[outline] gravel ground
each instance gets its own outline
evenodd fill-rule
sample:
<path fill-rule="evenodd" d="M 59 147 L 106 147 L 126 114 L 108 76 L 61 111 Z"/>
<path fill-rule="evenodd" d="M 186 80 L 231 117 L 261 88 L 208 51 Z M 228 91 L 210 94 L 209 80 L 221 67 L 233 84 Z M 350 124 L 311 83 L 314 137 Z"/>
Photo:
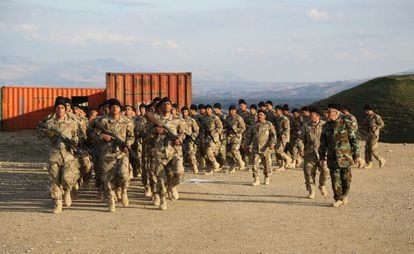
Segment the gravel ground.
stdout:
<path fill-rule="evenodd" d="M 332 192 L 325 198 L 318 194 L 314 200 L 307 200 L 302 170 L 293 170 L 272 174 L 270 186 L 250 187 L 252 179 L 250 172 L 237 172 L 233 174 L 218 173 L 210 176 L 186 174 L 184 182 L 179 186 L 180 200 L 168 203 L 168 211 L 157 210 L 143 194 L 143 189 L 139 181 L 132 181 L 129 193 L 131 207 L 124 208 L 118 203 L 116 213 L 107 213 L 105 204 L 96 199 L 96 191 L 92 188 L 80 190 L 79 196 L 70 208 L 64 208 L 63 214 L 55 215 L 50 212 L 53 206 L 47 191 L 47 149 L 44 142 L 35 140 L 31 132 L 8 133 L 0 132 L 0 219 L 2 232 L 0 236 L 0 253 L 329 253 L 414 253 L 414 144 L 380 144 L 380 150 L 387 160 L 385 168 L 368 170 L 354 169 L 349 203 L 346 207 L 332 208 Z"/>

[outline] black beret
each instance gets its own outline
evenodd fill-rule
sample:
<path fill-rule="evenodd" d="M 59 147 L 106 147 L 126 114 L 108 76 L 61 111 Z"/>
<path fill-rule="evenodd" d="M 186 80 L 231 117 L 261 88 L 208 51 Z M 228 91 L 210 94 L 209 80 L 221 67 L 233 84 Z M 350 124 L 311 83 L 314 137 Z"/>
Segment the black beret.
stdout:
<path fill-rule="evenodd" d="M 310 113 L 317 113 L 318 115 L 322 115 L 322 114 L 319 108 L 315 107 L 310 107 L 309 110 Z"/>
<path fill-rule="evenodd" d="M 199 110 L 204 109 L 205 109 L 205 105 L 203 104 L 199 104 L 198 107 Z"/>
<path fill-rule="evenodd" d="M 374 110 L 374 109 L 373 105 L 369 104 L 366 104 L 364 107 L 365 110 Z"/>
<path fill-rule="evenodd" d="M 109 105 L 109 100 L 105 100 L 102 105 L 104 107 Z"/>
<path fill-rule="evenodd" d="M 277 110 L 282 110 L 282 106 L 280 105 L 276 105 L 274 109 Z"/>
<path fill-rule="evenodd" d="M 213 106 L 214 108 L 221 109 L 222 107 L 220 103 L 215 103 Z"/>
<path fill-rule="evenodd" d="M 159 101 L 157 106 L 159 107 L 163 104 L 167 102 L 171 103 L 171 101 L 169 97 L 164 97 Z"/>
<path fill-rule="evenodd" d="M 197 110 L 197 105 L 195 104 L 191 104 L 190 109 L 193 110 Z"/>
<path fill-rule="evenodd" d="M 289 111 L 289 105 L 288 104 L 284 104 L 282 108 L 284 110 Z"/>
<path fill-rule="evenodd" d="M 230 105 L 229 107 L 229 111 L 232 110 L 237 110 L 235 105 Z"/>
<path fill-rule="evenodd" d="M 57 105 L 61 105 L 66 106 L 66 99 L 64 97 L 60 96 L 58 96 L 55 100 L 54 107 L 59 106 Z"/>
<path fill-rule="evenodd" d="M 245 100 L 244 99 L 240 99 L 239 102 L 239 104 L 247 104 Z"/>
<path fill-rule="evenodd" d="M 274 105 L 273 104 L 273 102 L 269 100 L 265 102 L 267 103 L 266 104 Z"/>
<path fill-rule="evenodd" d="M 141 103 L 139 106 L 139 108 L 145 108 L 146 106 L 146 104 L 145 103 Z"/>
<path fill-rule="evenodd" d="M 331 103 L 330 105 L 329 103 L 327 107 L 330 108 L 335 109 L 339 111 L 341 108 L 340 104 L 335 103 Z"/>
<path fill-rule="evenodd" d="M 265 102 L 261 101 L 258 103 L 259 108 L 260 107 L 265 107 L 266 106 Z"/>
<path fill-rule="evenodd" d="M 292 113 L 299 113 L 300 112 L 299 109 L 295 108 L 292 110 Z"/>
<path fill-rule="evenodd" d="M 129 107 L 133 110 L 135 111 L 135 107 L 134 107 L 131 105 L 128 104 L 124 106 L 124 110 L 126 110 L 127 107 Z"/>
<path fill-rule="evenodd" d="M 255 109 L 257 112 L 257 105 L 256 104 L 252 104 L 251 106 L 250 104 L 250 109 Z"/>
<path fill-rule="evenodd" d="M 212 109 L 212 106 L 209 104 L 208 103 L 205 107 L 205 109 L 209 109 L 208 108 Z"/>
<path fill-rule="evenodd" d="M 189 111 L 188 107 L 187 106 L 183 106 L 181 109 L 181 113 L 182 112 L 186 110 Z"/>
<path fill-rule="evenodd" d="M 266 117 L 266 111 L 261 109 L 260 110 L 259 108 L 258 113 L 263 113 Z"/>
<path fill-rule="evenodd" d="M 153 97 L 152 103 L 157 103 L 162 99 L 159 97 L 155 97 L 154 99 Z"/>
<path fill-rule="evenodd" d="M 114 98 L 112 98 L 108 100 L 107 103 L 108 104 L 110 108 L 115 105 L 116 105 L 120 107 L 121 107 L 121 105 L 120 101 Z"/>

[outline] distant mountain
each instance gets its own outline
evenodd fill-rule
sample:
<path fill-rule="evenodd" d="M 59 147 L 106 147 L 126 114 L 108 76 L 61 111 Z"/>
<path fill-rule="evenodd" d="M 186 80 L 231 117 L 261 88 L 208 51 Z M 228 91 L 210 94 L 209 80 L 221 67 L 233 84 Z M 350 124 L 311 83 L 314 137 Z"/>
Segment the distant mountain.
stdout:
<path fill-rule="evenodd" d="M 351 89 L 345 90 L 326 99 L 319 101 L 314 104 L 323 107 L 332 102 L 349 105 L 351 111 L 358 119 L 361 123 L 364 116 L 364 105 L 369 103 L 374 105 L 379 115 L 381 115 L 385 123 L 385 127 L 380 137 L 383 142 L 394 142 L 398 143 L 407 142 L 414 143 L 414 137 L 414 75 L 394 75 L 373 79 Z"/>

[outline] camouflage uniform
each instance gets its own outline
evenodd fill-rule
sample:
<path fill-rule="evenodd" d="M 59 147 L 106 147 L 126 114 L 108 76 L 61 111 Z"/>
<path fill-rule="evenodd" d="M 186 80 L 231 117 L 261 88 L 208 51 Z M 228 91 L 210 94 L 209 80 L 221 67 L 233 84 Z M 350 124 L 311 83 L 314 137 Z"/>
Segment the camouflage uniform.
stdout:
<path fill-rule="evenodd" d="M 195 142 L 196 146 L 195 147 L 197 156 L 198 164 L 198 169 L 204 170 L 206 167 L 206 162 L 205 160 L 206 154 L 205 139 L 204 128 L 203 124 L 206 117 L 205 115 L 198 114 L 193 117 L 193 118 L 197 123 L 199 127 L 199 134 Z"/>
<path fill-rule="evenodd" d="M 309 192 L 314 191 L 315 184 L 316 172 L 319 168 L 320 173 L 319 178 L 319 189 L 323 188 L 326 184 L 327 180 L 329 176 L 329 171 L 325 163 L 321 168 L 320 165 L 319 150 L 320 144 L 320 140 L 322 132 L 323 126 L 325 123 L 322 119 L 317 124 L 311 121 L 307 124 L 303 126 L 297 141 L 296 142 L 298 147 L 300 151 L 303 151 L 304 157 L 304 164 L 303 168 L 305 180 L 305 184 L 306 188 Z"/>
<path fill-rule="evenodd" d="M 225 123 L 227 138 L 227 150 L 231 155 L 232 160 L 238 164 L 240 170 L 244 169 L 246 163 L 242 159 L 240 152 L 242 141 L 246 127 L 244 121 L 242 117 L 238 115 L 232 116 L 231 115 L 226 118 Z"/>
<path fill-rule="evenodd" d="M 384 122 L 381 117 L 378 114 L 374 113 L 370 116 L 368 116 L 364 119 L 363 126 L 363 130 L 367 133 L 365 147 L 365 160 L 368 165 L 372 163 L 372 156 L 383 164 L 384 158 L 380 156 L 378 149 L 378 146 L 380 130 L 381 129 L 385 126 Z"/>
<path fill-rule="evenodd" d="M 279 159 L 283 160 L 285 166 L 289 165 L 291 160 L 289 156 L 285 153 L 286 145 L 289 143 L 290 139 L 290 123 L 289 119 L 285 116 L 281 114 L 278 118 L 275 114 L 274 118 L 274 125 L 276 129 L 277 135 L 277 142 L 275 150 L 276 152 L 276 158 Z"/>
<path fill-rule="evenodd" d="M 246 134 L 246 141 L 245 146 L 252 145 L 252 153 L 254 157 L 253 170 L 253 178 L 259 177 L 259 165 L 261 161 L 264 166 L 264 173 L 265 177 L 269 177 L 272 171 L 271 168 L 271 155 L 272 151 L 271 146 L 276 144 L 276 131 L 272 123 L 268 121 L 263 122 L 265 123 L 258 122 L 254 123 L 251 127 Z"/>
<path fill-rule="evenodd" d="M 51 196 L 55 203 L 62 202 L 62 195 L 69 196 L 71 191 L 75 186 L 80 177 L 79 163 L 72 150 L 68 149 L 68 146 L 62 142 L 61 138 L 54 134 L 47 134 L 47 135 L 51 141 L 51 146 L 49 154 L 49 166 L 48 171 L 50 183 L 50 188 L 49 188 Z M 54 117 L 49 118 L 44 122 L 48 128 L 54 128 L 60 131 L 64 135 L 70 139 L 76 144 L 79 142 L 79 131 L 80 133 L 78 122 L 75 121 L 66 113 L 63 121 L 59 121 Z M 43 138 L 45 133 L 41 133 L 38 137 Z M 67 207 L 71 204 L 66 203 Z"/>
<path fill-rule="evenodd" d="M 299 118 L 292 117 L 290 132 L 289 152 L 290 152 L 293 161 L 301 160 L 300 159 L 300 157 L 298 153 L 298 144 L 297 142 L 301 131 L 303 126 L 303 121 L 301 116 L 297 117 Z"/>
<path fill-rule="evenodd" d="M 179 183 L 184 173 L 182 150 L 182 145 L 176 145 L 173 138 L 167 134 L 159 135 L 157 133 L 154 141 L 155 159 L 155 167 L 157 179 L 157 193 L 162 200 L 165 199 L 165 195 L 168 190 L 169 194 Z M 185 136 L 183 122 L 177 118 L 175 118 L 171 115 L 158 115 L 157 117 L 159 121 L 173 132 L 172 134 L 177 135 L 178 139 L 183 143 Z"/>
<path fill-rule="evenodd" d="M 194 173 L 198 173 L 198 168 L 196 154 L 197 150 L 195 142 L 198 137 L 199 133 L 199 127 L 197 123 L 193 118 L 189 117 L 188 118 L 184 118 L 182 119 L 185 138 L 183 144 L 184 161 L 188 162 L 190 164 L 191 168 Z"/>
<path fill-rule="evenodd" d="M 134 175 L 136 176 L 140 175 L 144 183 L 144 178 L 148 177 L 147 176 L 143 176 L 143 142 L 146 133 L 145 132 L 146 120 L 144 116 L 140 115 L 135 117 L 135 138 L 134 149 L 133 149 L 135 153 L 137 158 L 136 165 L 134 165 Z"/>
<path fill-rule="evenodd" d="M 220 136 L 220 142 L 218 154 L 217 159 L 219 163 L 223 166 L 227 164 L 227 143 L 226 134 L 227 133 L 223 132 L 222 133 Z M 222 113 L 219 115 L 217 115 L 222 123 L 223 124 L 228 116 L 226 114 Z"/>
<path fill-rule="evenodd" d="M 222 123 L 219 117 L 215 115 L 206 116 L 203 122 L 203 126 L 204 142 L 206 151 L 206 159 L 212 168 L 212 172 L 220 169 L 220 164 L 217 162 L 216 157 L 218 154 L 220 146 L 220 136 L 222 135 L 223 127 Z"/>
<path fill-rule="evenodd" d="M 319 157 L 322 161 L 327 159 L 327 164 L 330 171 L 333 192 L 335 201 L 342 200 L 347 197 L 350 189 L 351 179 L 352 179 L 351 168 L 353 161 L 357 159 L 359 155 L 358 139 L 350 121 L 340 115 L 337 120 L 327 122 L 323 127 L 320 142 L 319 153 Z"/>
<path fill-rule="evenodd" d="M 237 113 L 243 120 L 245 124 L 250 115 L 250 113 L 247 109 L 246 111 L 241 111 L 240 108 L 237 111 Z M 243 160 L 246 166 L 249 162 L 249 160 L 248 155 L 244 149 L 241 149 L 240 152 Z M 243 132 L 242 141 L 244 144 L 244 134 Z"/>
<path fill-rule="evenodd" d="M 115 210 L 115 197 L 114 188 L 121 188 L 122 202 L 124 206 L 128 206 L 129 204 L 127 193 L 130 179 L 130 169 L 129 156 L 122 149 L 121 145 L 112 140 L 108 142 L 103 142 L 101 150 L 101 155 L 102 165 L 101 163 L 102 174 L 101 178 L 104 192 L 104 196 L 108 203 L 110 212 Z M 97 124 L 101 125 L 106 130 L 110 131 L 124 141 L 127 147 L 131 147 L 135 140 L 134 133 L 134 126 L 132 121 L 125 116 L 121 115 L 119 120 L 115 120 L 113 117 L 109 116 L 102 117 Z M 102 139 L 103 132 L 99 128 L 95 128 L 96 134 Z"/>

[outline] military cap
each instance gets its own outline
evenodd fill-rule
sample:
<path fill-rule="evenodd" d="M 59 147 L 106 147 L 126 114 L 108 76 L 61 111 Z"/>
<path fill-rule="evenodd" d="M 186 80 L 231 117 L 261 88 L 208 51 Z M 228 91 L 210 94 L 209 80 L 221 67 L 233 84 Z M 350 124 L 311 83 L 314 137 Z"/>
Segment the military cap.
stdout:
<path fill-rule="evenodd" d="M 273 102 L 271 100 L 267 100 L 269 101 L 265 101 L 267 102 L 265 103 L 273 106 Z"/>
<path fill-rule="evenodd" d="M 300 112 L 299 109 L 295 108 L 293 110 L 292 108 L 292 113 L 299 113 Z"/>
<path fill-rule="evenodd" d="M 331 103 L 330 105 L 329 103 L 327 107 L 330 108 L 334 109 L 339 111 L 341 108 L 340 104 L 335 103 Z"/>
<path fill-rule="evenodd" d="M 205 109 L 205 105 L 203 104 L 199 104 L 198 107 L 199 110 L 204 109 Z"/>
<path fill-rule="evenodd" d="M 189 108 L 187 106 L 183 106 L 181 109 L 181 113 L 182 112 L 186 110 L 189 111 Z"/>
<path fill-rule="evenodd" d="M 221 109 L 222 107 L 220 103 L 215 103 L 213 106 L 214 108 Z"/>
<path fill-rule="evenodd" d="M 229 111 L 232 110 L 237 110 L 235 105 L 230 105 L 229 107 Z"/>
<path fill-rule="evenodd" d="M 61 105 L 66 106 L 66 101 L 65 97 L 59 96 L 57 97 L 56 97 L 54 105 L 55 109 L 57 107 L 55 106 Z"/>
<path fill-rule="evenodd" d="M 284 104 L 282 108 L 283 110 L 288 111 L 289 111 L 289 105 L 288 104 Z"/>
<path fill-rule="evenodd" d="M 239 102 L 239 104 L 247 104 L 245 100 L 244 99 L 240 99 Z"/>
<path fill-rule="evenodd" d="M 364 107 L 365 110 L 374 110 L 374 109 L 373 105 L 369 104 L 366 104 Z"/>
<path fill-rule="evenodd" d="M 301 111 L 310 111 L 309 107 L 307 106 L 303 106 L 302 108 L 301 106 Z"/>
<path fill-rule="evenodd" d="M 250 109 L 255 109 L 257 112 L 257 105 L 256 104 L 252 104 L 251 106 L 250 104 Z"/>
<path fill-rule="evenodd" d="M 277 110 L 282 110 L 282 106 L 280 105 L 276 105 L 274 109 Z"/>
<path fill-rule="evenodd" d="M 212 106 L 209 104 L 208 103 L 205 107 L 205 109 L 209 109 L 208 108 L 212 109 Z"/>
<path fill-rule="evenodd" d="M 179 108 L 177 103 L 173 103 L 175 104 L 172 104 L 172 107 L 178 110 L 178 108 Z"/>
<path fill-rule="evenodd" d="M 265 107 L 266 106 L 265 102 L 261 101 L 258 103 L 259 108 L 260 107 Z"/>
<path fill-rule="evenodd" d="M 317 113 L 318 115 L 322 115 L 322 114 L 319 108 L 315 107 L 310 107 L 309 110 L 310 113 Z"/>
<path fill-rule="evenodd" d="M 112 98 L 108 100 L 107 103 L 108 104 L 110 108 L 115 105 L 116 105 L 120 107 L 121 107 L 121 105 L 120 101 L 114 98 Z"/>
<path fill-rule="evenodd" d="M 141 103 L 139 106 L 139 108 L 145 108 L 146 106 L 146 104 L 145 103 Z"/>
<path fill-rule="evenodd" d="M 190 109 L 193 110 L 197 110 L 197 105 L 195 104 L 191 104 Z"/>

